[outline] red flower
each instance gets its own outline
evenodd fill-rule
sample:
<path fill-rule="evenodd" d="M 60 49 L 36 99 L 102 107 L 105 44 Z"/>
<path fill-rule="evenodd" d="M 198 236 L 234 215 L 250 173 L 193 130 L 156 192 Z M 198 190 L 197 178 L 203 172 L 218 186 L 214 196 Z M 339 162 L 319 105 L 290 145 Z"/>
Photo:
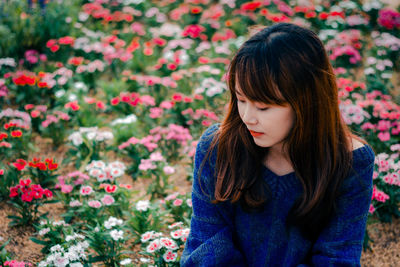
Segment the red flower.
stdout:
<path fill-rule="evenodd" d="M 174 93 L 172 97 L 173 101 L 177 102 L 181 102 L 183 99 L 183 95 L 179 93 Z"/>
<path fill-rule="evenodd" d="M 37 85 L 39 88 L 43 88 L 48 87 L 48 84 L 45 82 L 38 82 Z"/>
<path fill-rule="evenodd" d="M 69 108 L 73 110 L 74 111 L 80 110 L 79 109 L 80 107 L 77 101 L 72 101 L 74 102 L 70 102 L 64 105 L 66 106 L 63 107 L 68 108 Z"/>
<path fill-rule="evenodd" d="M 0 141 L 3 140 L 3 139 L 8 137 L 8 134 L 3 132 L 1 132 L 0 135 Z"/>
<path fill-rule="evenodd" d="M 34 104 L 27 104 L 24 106 L 25 110 L 29 110 L 33 108 L 34 108 Z"/>
<path fill-rule="evenodd" d="M 0 175 L 4 175 L 4 169 L 0 169 Z"/>
<path fill-rule="evenodd" d="M 16 131 L 12 131 L 11 134 L 12 137 L 21 137 L 22 135 L 22 131 L 18 130 L 14 130 Z"/>
<path fill-rule="evenodd" d="M 47 170 L 47 167 L 45 163 L 41 162 L 40 162 L 36 164 L 36 166 L 39 170 L 43 171 Z"/>
<path fill-rule="evenodd" d="M 27 164 L 27 162 L 25 160 L 21 159 L 17 159 L 16 162 L 12 163 L 13 166 L 19 171 L 23 170 Z"/>
<path fill-rule="evenodd" d="M 163 46 L 168 42 L 166 40 L 162 38 L 157 37 L 153 39 L 153 41 L 156 45 Z"/>
<path fill-rule="evenodd" d="M 196 14 L 197 14 L 201 13 L 203 9 L 199 6 L 196 6 L 191 8 L 191 13 Z"/>
<path fill-rule="evenodd" d="M 36 118 L 40 116 L 40 111 L 36 110 L 33 110 L 31 113 L 31 117 L 34 118 Z"/>
<path fill-rule="evenodd" d="M 96 106 L 98 109 L 104 110 L 106 108 L 105 104 L 101 101 L 97 101 Z"/>
<path fill-rule="evenodd" d="M 51 170 L 56 170 L 58 168 L 58 164 L 56 163 L 51 163 L 53 162 L 49 163 L 48 164 L 48 169 Z"/>
<path fill-rule="evenodd" d="M 325 12 L 321 12 L 318 17 L 320 18 L 318 19 L 325 20 L 329 17 L 329 14 Z"/>
<path fill-rule="evenodd" d="M 113 105 L 113 106 L 117 105 L 120 101 L 119 97 L 114 97 L 116 98 L 111 99 L 111 105 Z"/>
<path fill-rule="evenodd" d="M 185 37 L 190 36 L 192 38 L 196 38 L 200 37 L 200 34 L 206 29 L 203 26 L 199 25 L 187 25 L 182 32 L 182 36 Z"/>
<path fill-rule="evenodd" d="M 113 193 L 117 190 L 117 186 L 115 185 L 108 185 L 105 187 L 105 191 L 108 193 Z"/>
<path fill-rule="evenodd" d="M 167 68 L 170 70 L 175 70 L 177 67 L 177 65 L 173 63 L 171 63 L 167 65 Z"/>
<path fill-rule="evenodd" d="M 33 198 L 33 193 L 29 192 L 27 193 L 26 193 L 21 196 L 21 200 L 25 202 L 32 202 Z"/>
<path fill-rule="evenodd" d="M 74 41 L 74 38 L 69 36 L 64 37 L 60 38 L 59 38 L 58 42 L 60 43 L 58 44 L 67 45 L 73 45 Z"/>
<path fill-rule="evenodd" d="M 50 49 L 52 52 L 55 52 L 59 50 L 59 45 L 53 45 L 55 46 L 51 46 Z"/>
<path fill-rule="evenodd" d="M 70 64 L 76 66 L 81 65 L 83 63 L 84 59 L 83 57 L 73 57 L 69 59 L 68 62 Z"/>
<path fill-rule="evenodd" d="M 52 39 L 50 40 L 46 43 L 46 47 L 50 48 L 50 47 L 54 46 L 57 42 L 56 40 Z"/>
<path fill-rule="evenodd" d="M 253 11 L 261 6 L 261 2 L 259 1 L 255 1 L 253 2 L 249 2 L 242 4 L 240 9 L 242 10 Z"/>
<path fill-rule="evenodd" d="M 46 197 L 51 198 L 53 197 L 53 193 L 48 189 L 44 189 L 43 193 Z"/>
<path fill-rule="evenodd" d="M 43 197 L 43 193 L 42 193 L 39 191 L 33 191 L 32 194 L 34 199 L 41 199 Z"/>
<path fill-rule="evenodd" d="M 11 187 L 10 190 L 9 198 L 10 197 L 12 198 L 18 196 L 18 188 L 16 187 Z"/>
<path fill-rule="evenodd" d="M 32 182 L 31 179 L 27 178 L 29 179 L 21 179 L 19 183 L 21 186 L 29 186 L 31 183 Z"/>

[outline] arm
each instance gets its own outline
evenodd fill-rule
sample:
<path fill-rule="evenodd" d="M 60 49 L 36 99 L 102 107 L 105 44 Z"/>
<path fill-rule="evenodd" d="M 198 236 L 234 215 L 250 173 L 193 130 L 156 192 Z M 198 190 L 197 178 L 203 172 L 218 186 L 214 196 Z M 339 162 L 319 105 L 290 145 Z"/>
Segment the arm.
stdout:
<path fill-rule="evenodd" d="M 311 265 L 303 264 L 298 265 L 297 267 L 303 267 L 316 266 L 321 267 L 326 266 L 343 267 L 360 267 L 360 261 L 369 208 L 372 196 L 372 176 L 374 163 L 372 162 L 357 176 L 351 177 L 351 179 L 343 184 L 342 194 L 337 202 L 338 213 L 323 231 L 314 244 L 312 248 Z"/>
<path fill-rule="evenodd" d="M 191 220 L 191 229 L 181 259 L 181 266 L 246 266 L 244 259 L 240 251 L 235 248 L 232 239 L 232 234 L 231 227 L 228 216 L 221 208 L 221 204 L 212 204 L 209 197 L 213 195 L 213 190 L 212 174 L 214 170 L 207 161 L 204 166 L 201 175 L 201 188 L 199 182 L 198 171 L 211 140 L 207 140 L 209 131 L 212 126 L 203 135 L 196 149 L 192 194 L 193 214 Z M 206 194 L 201 190 L 203 189 Z"/>

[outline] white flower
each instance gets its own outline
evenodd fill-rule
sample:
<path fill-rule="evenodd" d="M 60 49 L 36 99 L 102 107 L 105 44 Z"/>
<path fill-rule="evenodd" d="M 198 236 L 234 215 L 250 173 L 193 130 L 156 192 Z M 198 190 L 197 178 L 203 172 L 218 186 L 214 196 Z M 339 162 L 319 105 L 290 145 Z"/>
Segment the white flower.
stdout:
<path fill-rule="evenodd" d="M 82 144 L 83 143 L 83 139 L 81 133 L 79 132 L 75 132 L 71 134 L 68 138 L 69 141 L 73 141 L 71 142 L 76 146 L 78 146 Z"/>
<path fill-rule="evenodd" d="M 54 260 L 54 262 L 55 266 L 59 267 L 63 267 L 68 265 L 69 264 L 69 260 L 67 258 L 60 256 L 58 257 Z"/>
<path fill-rule="evenodd" d="M 175 172 L 175 168 L 174 168 L 170 166 L 165 166 L 163 169 L 164 173 L 168 175 L 170 175 L 174 173 Z"/>
<path fill-rule="evenodd" d="M 65 95 L 66 91 L 62 89 L 57 91 L 56 90 L 55 95 L 58 99 L 59 98 Z"/>
<path fill-rule="evenodd" d="M 58 244 L 56 245 L 51 247 L 50 250 L 52 252 L 64 252 L 64 248 L 62 247 L 60 247 L 62 246 Z"/>
<path fill-rule="evenodd" d="M 106 229 L 110 229 L 115 226 L 117 225 L 121 225 L 123 224 L 123 220 L 119 219 L 116 218 L 111 216 L 108 220 L 104 222 L 104 226 Z"/>
<path fill-rule="evenodd" d="M 124 171 L 122 169 L 118 168 L 111 168 L 111 169 L 110 173 L 113 178 L 119 177 L 123 175 L 124 173 Z"/>
<path fill-rule="evenodd" d="M 114 229 L 115 230 L 110 231 L 110 234 L 112 238 L 116 241 L 120 240 L 118 239 L 123 239 L 123 232 L 122 230 L 118 230 Z"/>
<path fill-rule="evenodd" d="M 115 120 L 110 123 L 111 126 L 113 126 L 117 124 L 130 124 L 137 121 L 137 119 L 136 115 L 132 114 L 133 115 L 130 115 L 124 118 L 120 118 Z"/>
<path fill-rule="evenodd" d="M 143 258 L 143 257 L 139 259 L 141 261 L 139 262 L 145 263 L 149 263 L 151 260 L 148 258 Z"/>
<path fill-rule="evenodd" d="M 71 235 L 67 235 L 65 239 L 67 242 L 74 240 L 75 240 L 75 237 Z"/>
<path fill-rule="evenodd" d="M 127 258 L 121 261 L 120 262 L 121 265 L 127 265 L 131 263 L 133 261 L 131 259 Z"/>
<path fill-rule="evenodd" d="M 177 254 L 177 253 L 170 250 L 168 250 L 164 253 L 163 258 L 165 262 L 172 262 L 176 261 L 178 255 Z"/>
<path fill-rule="evenodd" d="M 59 220 L 61 221 L 56 221 L 52 223 L 54 227 L 55 226 L 66 225 L 65 221 L 63 220 Z"/>
<path fill-rule="evenodd" d="M 70 263 L 70 267 L 83 267 L 83 265 L 79 262 L 75 262 L 77 263 Z"/>
<path fill-rule="evenodd" d="M 50 230 L 50 228 L 45 228 L 39 231 L 39 235 L 43 236 L 43 235 L 47 234 Z"/>
<path fill-rule="evenodd" d="M 141 200 L 139 201 L 138 201 L 136 205 L 136 209 L 140 211 L 147 211 L 150 206 L 150 202 L 147 200 Z"/>
<path fill-rule="evenodd" d="M 146 252 L 148 253 L 152 253 L 161 249 L 162 245 L 161 247 L 160 240 L 158 239 L 154 239 L 156 240 L 151 241 L 147 247 L 146 248 Z"/>
<path fill-rule="evenodd" d="M 118 168 L 124 171 L 125 169 L 126 171 L 126 167 L 124 163 L 120 161 L 115 161 L 110 163 L 109 162 L 109 167 L 114 168 Z"/>

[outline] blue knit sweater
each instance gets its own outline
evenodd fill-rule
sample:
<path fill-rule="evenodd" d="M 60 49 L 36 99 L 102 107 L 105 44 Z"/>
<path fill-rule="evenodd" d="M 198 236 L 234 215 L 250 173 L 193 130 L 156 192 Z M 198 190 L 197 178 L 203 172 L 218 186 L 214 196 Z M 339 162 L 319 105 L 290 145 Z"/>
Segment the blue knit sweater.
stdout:
<path fill-rule="evenodd" d="M 350 175 L 344 182 L 340 188 L 342 195 L 337 201 L 338 215 L 333 218 L 314 243 L 304 238 L 297 227 L 291 226 L 286 231 L 285 226 L 285 220 L 295 200 L 303 191 L 301 184 L 294 172 L 281 176 L 277 175 L 264 166 L 263 176 L 273 193 L 272 201 L 268 203 L 263 211 L 258 213 L 246 213 L 241 209 L 240 204 L 225 202 L 217 204 L 212 204 L 209 197 L 214 195 L 213 165 L 216 158 L 216 148 L 211 154 L 211 161 L 206 161 L 201 174 L 201 187 L 199 182 L 197 173 L 209 147 L 213 136 L 220 125 L 216 124 L 206 130 L 198 143 L 195 157 L 193 187 L 192 193 L 193 213 L 191 220 L 191 230 L 181 258 L 181 266 L 252 266 L 256 267 L 269 266 L 289 267 L 294 266 L 300 267 L 313 266 L 325 267 L 340 266 L 360 266 L 360 259 L 367 218 L 372 195 L 372 178 L 374 159 L 374 154 L 371 148 L 367 145 L 353 151 L 353 168 L 359 175 Z M 311 259 L 306 263 L 305 258 L 310 251 Z"/>

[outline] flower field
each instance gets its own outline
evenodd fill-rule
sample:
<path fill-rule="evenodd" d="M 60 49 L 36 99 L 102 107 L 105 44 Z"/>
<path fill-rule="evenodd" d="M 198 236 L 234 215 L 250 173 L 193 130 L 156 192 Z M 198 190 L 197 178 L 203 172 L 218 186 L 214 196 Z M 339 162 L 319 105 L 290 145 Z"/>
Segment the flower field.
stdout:
<path fill-rule="evenodd" d="M 394 266 L 400 259 L 400 134 L 400 4 L 370 0 L 333 1 L 279 0 L 246 1 L 242 0 L 115 0 L 24 1 L 10 0 L 0 2 L 0 266 L 178 266 L 181 253 L 190 230 L 191 204 L 191 188 L 194 154 L 197 142 L 203 131 L 223 118 L 227 99 L 226 70 L 232 56 L 251 33 L 250 26 L 257 25 L 267 26 L 279 22 L 291 22 L 314 29 L 324 43 L 336 72 L 342 115 L 348 125 L 371 145 L 376 153 L 373 193 L 364 245 L 362 263 L 366 266 Z M 377 224 L 378 228 L 391 229 L 392 236 L 382 243 L 374 228 Z M 397 252 L 389 255 L 386 250 L 396 244 Z"/>

